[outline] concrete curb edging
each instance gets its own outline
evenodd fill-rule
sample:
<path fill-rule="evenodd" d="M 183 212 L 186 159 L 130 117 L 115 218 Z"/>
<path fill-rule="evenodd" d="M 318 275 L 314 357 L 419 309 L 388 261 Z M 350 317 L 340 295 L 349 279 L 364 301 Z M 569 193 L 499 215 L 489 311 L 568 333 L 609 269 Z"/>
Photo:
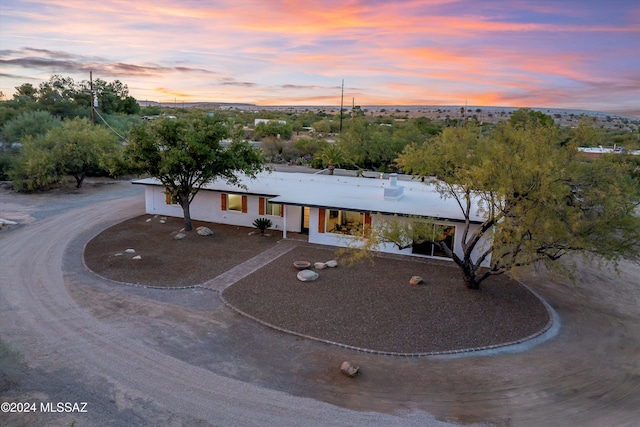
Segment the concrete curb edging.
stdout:
<path fill-rule="evenodd" d="M 553 308 L 537 293 L 521 281 L 516 280 L 542 302 L 549 316 L 549 320 L 545 326 L 539 331 L 517 340 L 504 343 L 486 346 L 462 349 L 427 352 L 414 352 L 408 353 L 376 350 L 354 346 L 330 340 L 320 338 L 285 329 L 267 322 L 245 312 L 232 305 L 223 296 L 221 291 L 218 295 L 225 305 L 237 313 L 273 330 L 311 340 L 365 353 L 388 356 L 413 357 L 446 356 L 460 357 L 493 355 L 499 352 L 518 352 L 527 350 L 533 346 L 550 339 L 556 336 L 560 326 L 559 317 Z M 519 349 L 518 347 L 527 342 L 532 343 Z"/>

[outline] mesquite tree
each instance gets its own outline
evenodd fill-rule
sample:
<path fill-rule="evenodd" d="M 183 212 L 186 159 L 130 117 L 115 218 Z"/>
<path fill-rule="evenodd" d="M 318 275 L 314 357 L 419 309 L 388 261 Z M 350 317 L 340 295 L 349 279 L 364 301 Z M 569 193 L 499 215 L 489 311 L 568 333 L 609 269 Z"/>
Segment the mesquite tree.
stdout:
<path fill-rule="evenodd" d="M 445 129 L 441 135 L 422 144 L 412 144 L 405 149 L 396 162 L 402 169 L 418 177 L 435 182 L 442 197 L 455 199 L 465 219 L 456 232 L 462 236 L 460 249 L 452 247 L 451 242 L 435 235 L 415 236 L 418 227 L 390 227 L 374 230 L 369 248 L 381 243 L 400 243 L 419 238 L 433 242 L 456 263 L 468 288 L 478 289 L 482 281 L 493 275 L 501 274 L 522 266 L 543 262 L 553 266 L 553 262 L 570 253 L 596 256 L 614 262 L 624 258 L 640 262 L 640 218 L 637 213 L 640 200 L 640 184 L 631 156 L 625 162 L 624 155 L 614 154 L 595 159 L 584 158 L 577 150 L 580 141 L 575 138 L 562 141 L 555 126 L 532 116 L 530 120 L 499 123 L 489 135 L 472 126 Z M 470 227 L 474 213 L 480 213 L 482 220 L 478 227 Z"/>
<path fill-rule="evenodd" d="M 220 142 L 232 133 L 229 124 L 222 120 L 204 115 L 199 115 L 188 119 L 179 119 L 163 118 L 142 123 L 131 130 L 130 138 L 124 152 L 138 171 L 149 174 L 159 180 L 165 186 L 167 193 L 179 203 L 183 210 L 186 231 L 191 231 L 190 203 L 201 188 L 208 182 L 220 178 L 229 183 L 238 184 L 237 174 L 241 173 L 252 176 L 263 169 L 263 162 L 260 154 L 237 136 L 227 147 Z"/>

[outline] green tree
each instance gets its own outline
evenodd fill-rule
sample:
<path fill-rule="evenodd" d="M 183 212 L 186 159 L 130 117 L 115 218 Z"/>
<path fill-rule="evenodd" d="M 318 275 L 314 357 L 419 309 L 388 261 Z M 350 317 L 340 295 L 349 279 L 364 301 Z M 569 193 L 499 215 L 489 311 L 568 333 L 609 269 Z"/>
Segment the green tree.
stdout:
<path fill-rule="evenodd" d="M 555 123 L 553 117 L 545 114 L 539 111 L 535 111 L 528 108 L 522 108 L 513 112 L 509 120 L 510 124 L 515 127 L 528 128 L 537 126 L 548 127 L 552 127 Z"/>
<path fill-rule="evenodd" d="M 37 98 L 37 89 L 33 85 L 29 83 L 25 83 L 15 88 L 16 90 L 13 96 L 14 100 L 22 100 L 26 102 L 35 102 Z"/>
<path fill-rule="evenodd" d="M 135 98 L 129 96 L 128 86 L 117 80 L 110 83 L 98 78 L 93 83 L 93 88 L 96 94 L 99 110 L 107 114 L 119 113 L 130 114 L 138 114 L 141 110 Z M 84 80 L 81 84 L 82 92 L 89 95 L 90 89 L 90 83 Z"/>
<path fill-rule="evenodd" d="M 257 125 L 255 129 L 255 133 L 257 137 L 262 138 L 269 137 L 273 137 L 287 140 L 291 138 L 293 131 L 291 125 L 285 123 L 281 123 L 277 120 L 271 120 L 266 123 L 262 122 Z"/>
<path fill-rule="evenodd" d="M 308 138 L 298 138 L 293 143 L 293 147 L 298 151 L 300 155 L 305 156 L 313 157 L 317 152 L 329 145 L 327 141 L 322 139 Z"/>
<path fill-rule="evenodd" d="M 636 262 L 640 261 L 640 219 L 636 212 L 640 199 L 640 181 L 632 175 L 631 164 L 608 158 L 587 162 L 579 155 L 575 143 L 561 144 L 556 127 L 531 123 L 523 126 L 507 122 L 498 125 L 490 136 L 483 136 L 476 127 L 448 128 L 431 142 L 409 145 L 398 158 L 399 167 L 417 176 L 435 180 L 438 190 L 444 198 L 451 198 L 456 201 L 465 220 L 458 232 L 461 236 L 461 247 L 456 251 L 444 237 L 424 236 L 426 240 L 432 241 L 458 265 L 467 288 L 478 289 L 481 282 L 493 275 L 502 274 L 520 267 L 541 262 L 553 267 L 559 264 L 551 262 L 571 253 L 596 256 L 615 262 L 624 257 Z M 393 227 L 394 233 L 374 232 L 371 245 L 384 242 L 401 243 L 408 238 L 415 239 L 409 232 L 399 233 Z M 480 216 L 478 228 L 471 227 L 476 215 Z"/>
<path fill-rule="evenodd" d="M 59 75 L 53 75 L 46 81 L 41 83 L 37 88 L 29 83 L 16 87 L 16 91 L 10 104 L 23 111 L 36 110 L 44 110 L 62 118 L 81 117 L 89 117 L 91 104 L 91 86 L 89 81 L 74 82 L 72 78 Z M 93 88 L 98 102 L 98 107 L 103 114 L 136 114 L 140 113 L 140 107 L 135 99 L 129 95 L 127 86 L 118 80 L 107 82 L 98 78 L 94 80 Z"/>
<path fill-rule="evenodd" d="M 372 126 L 365 120 L 361 119 L 351 123 L 350 121 L 348 126 L 340 135 L 338 139 L 338 145 L 346 156 L 355 164 L 367 168 L 374 168 L 375 164 L 370 154 L 370 150 L 372 145 Z"/>
<path fill-rule="evenodd" d="M 53 129 L 47 134 L 47 138 L 54 140 L 53 152 L 54 158 L 59 164 L 62 172 L 73 176 L 76 181 L 76 188 L 81 188 L 86 175 L 91 172 L 95 172 L 102 168 L 107 158 L 114 156 L 121 149 L 117 143 L 115 135 L 107 129 L 101 126 L 94 126 L 85 118 L 77 118 L 65 122 L 62 127 Z"/>
<path fill-rule="evenodd" d="M 263 158 L 247 143 L 235 138 L 227 148 L 222 145 L 221 140 L 230 134 L 229 125 L 216 118 L 202 115 L 187 119 L 160 119 L 142 123 L 134 127 L 131 131 L 129 140 L 125 148 L 125 153 L 138 171 L 149 174 L 159 180 L 182 207 L 185 221 L 185 230 L 192 231 L 190 204 L 203 185 L 219 177 L 232 184 L 239 184 L 237 173 L 242 173 L 252 176 L 263 169 Z"/>
<path fill-rule="evenodd" d="M 73 79 L 69 77 L 63 77 L 59 75 L 52 75 L 49 80 L 40 84 L 37 95 L 37 104 L 39 109 L 44 109 L 52 113 L 61 117 L 69 117 L 77 114 L 77 106 L 76 99 L 82 95 L 77 90 Z"/>
<path fill-rule="evenodd" d="M 87 173 L 98 170 L 102 167 L 106 159 L 114 154 L 119 148 L 114 135 L 107 129 L 100 126 L 94 126 L 86 119 L 75 118 L 64 122 L 61 126 L 51 129 L 45 136 L 35 137 L 27 136 L 23 141 L 23 150 L 14 169 L 9 174 L 13 181 L 13 185 L 19 190 L 26 190 L 30 191 L 44 188 L 57 183 L 66 175 L 71 175 L 76 179 L 76 188 L 81 188 Z"/>
<path fill-rule="evenodd" d="M 442 130 L 443 126 L 442 122 L 435 122 L 428 118 L 424 117 L 420 117 L 412 120 L 411 119 L 411 123 L 417 128 L 421 135 L 426 136 L 431 136 L 439 134 Z"/>
<path fill-rule="evenodd" d="M 13 162 L 7 175 L 12 182 L 13 187 L 19 191 L 31 191 L 45 189 L 55 184 L 59 183 L 62 175 L 58 163 L 54 161 L 52 152 L 53 146 L 52 141 L 43 137 L 36 137 L 28 136 L 22 140 L 22 150 L 17 159 Z"/>
<path fill-rule="evenodd" d="M 568 132 L 568 137 L 578 145 L 584 147 L 594 147 L 603 144 L 604 135 L 604 131 L 595 127 L 596 126 L 596 122 L 594 118 L 583 116 L 578 119 L 578 126 L 574 128 L 570 128 Z"/>
<path fill-rule="evenodd" d="M 372 124 L 363 119 L 357 119 L 353 122 L 349 122 L 347 127 L 339 137 L 338 143 L 348 158 L 356 165 L 369 169 L 386 171 L 393 169 L 394 161 L 406 145 L 412 142 L 419 142 L 424 141 L 425 137 L 413 123 L 395 122 L 391 118 L 387 118 L 391 123 L 384 123 Z"/>
<path fill-rule="evenodd" d="M 331 131 L 331 125 L 329 121 L 327 120 L 321 120 L 313 123 L 312 127 L 314 128 L 315 132 L 317 132 L 324 135 L 329 134 Z"/>
<path fill-rule="evenodd" d="M 50 130 L 55 127 L 62 125 L 62 121 L 58 118 L 46 111 L 24 111 L 16 117 L 6 122 L 2 128 L 2 139 L 6 142 L 13 143 L 18 142 L 27 136 L 44 136 Z"/>

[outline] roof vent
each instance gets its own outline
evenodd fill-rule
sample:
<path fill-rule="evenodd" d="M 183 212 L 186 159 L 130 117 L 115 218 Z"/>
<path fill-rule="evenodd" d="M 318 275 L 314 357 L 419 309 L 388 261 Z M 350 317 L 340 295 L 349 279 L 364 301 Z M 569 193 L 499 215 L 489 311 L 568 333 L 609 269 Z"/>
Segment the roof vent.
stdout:
<path fill-rule="evenodd" d="M 397 181 L 397 173 L 393 173 L 389 175 L 389 186 L 384 188 L 384 200 L 397 200 L 401 198 L 403 194 L 404 187 L 398 186 Z"/>

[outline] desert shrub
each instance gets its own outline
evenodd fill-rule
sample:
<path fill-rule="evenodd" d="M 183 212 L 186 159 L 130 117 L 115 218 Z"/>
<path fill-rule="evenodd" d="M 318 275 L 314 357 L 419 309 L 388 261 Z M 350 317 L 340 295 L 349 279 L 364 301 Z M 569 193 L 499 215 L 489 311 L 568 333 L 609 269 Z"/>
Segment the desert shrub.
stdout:
<path fill-rule="evenodd" d="M 264 234 L 265 230 L 270 227 L 272 226 L 272 222 L 270 219 L 263 217 L 259 218 L 258 218 L 253 221 L 253 225 L 260 230 L 261 234 Z"/>

